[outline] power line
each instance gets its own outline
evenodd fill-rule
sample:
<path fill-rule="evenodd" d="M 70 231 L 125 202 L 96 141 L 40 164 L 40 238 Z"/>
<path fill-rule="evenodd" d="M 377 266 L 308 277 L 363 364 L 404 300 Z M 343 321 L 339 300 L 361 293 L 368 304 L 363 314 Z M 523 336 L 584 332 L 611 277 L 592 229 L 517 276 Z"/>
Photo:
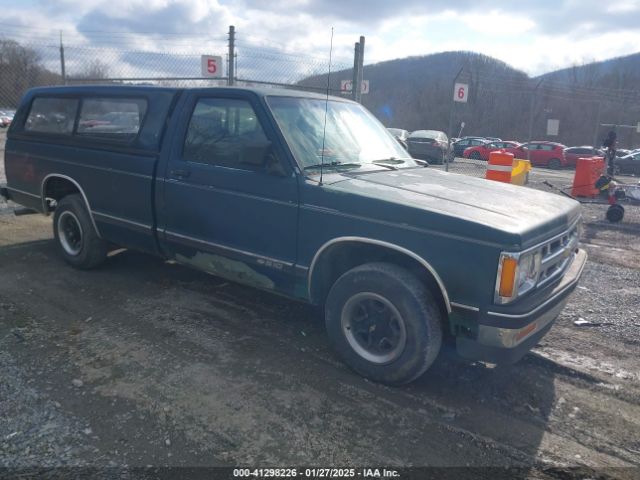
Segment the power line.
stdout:
<path fill-rule="evenodd" d="M 61 30 L 65 36 L 70 35 L 75 35 L 88 33 L 92 34 L 107 35 L 111 36 L 116 35 L 142 35 L 165 36 L 192 37 L 211 37 L 211 32 L 192 32 L 188 33 L 182 32 L 170 32 L 148 31 L 136 31 L 132 30 L 126 31 L 87 30 L 76 30 L 75 32 L 63 29 L 46 28 L 0 22 L 0 25 L 11 28 L 50 32 L 55 32 L 55 36 Z M 224 34 L 216 37 L 222 41 L 226 41 Z"/>

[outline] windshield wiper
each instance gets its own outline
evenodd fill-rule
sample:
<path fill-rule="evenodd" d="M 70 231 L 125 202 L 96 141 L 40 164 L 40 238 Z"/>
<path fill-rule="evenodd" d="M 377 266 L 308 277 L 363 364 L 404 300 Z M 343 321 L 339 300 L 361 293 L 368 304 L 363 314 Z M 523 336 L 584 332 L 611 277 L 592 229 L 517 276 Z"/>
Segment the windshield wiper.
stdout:
<path fill-rule="evenodd" d="M 382 162 L 387 162 L 390 160 L 385 160 L 377 160 L 370 162 L 378 166 L 384 167 L 390 170 L 398 170 L 398 168 L 393 165 L 388 164 Z"/>
<path fill-rule="evenodd" d="M 304 170 L 317 168 L 334 167 L 338 166 L 341 167 L 360 167 L 363 165 L 360 163 L 353 163 L 333 161 L 329 162 L 320 163 L 304 166 Z"/>
<path fill-rule="evenodd" d="M 403 159 L 395 157 L 388 157 L 390 158 L 381 159 L 372 161 L 371 163 L 383 166 L 388 168 L 392 170 L 397 170 L 398 168 L 389 164 L 405 164 L 407 159 Z M 412 160 L 420 165 L 429 166 L 428 162 L 424 162 L 414 159 L 410 159 Z"/>
<path fill-rule="evenodd" d="M 419 165 L 423 167 L 429 167 L 430 165 L 430 163 L 428 161 L 419 159 L 414 159 L 415 162 Z"/>

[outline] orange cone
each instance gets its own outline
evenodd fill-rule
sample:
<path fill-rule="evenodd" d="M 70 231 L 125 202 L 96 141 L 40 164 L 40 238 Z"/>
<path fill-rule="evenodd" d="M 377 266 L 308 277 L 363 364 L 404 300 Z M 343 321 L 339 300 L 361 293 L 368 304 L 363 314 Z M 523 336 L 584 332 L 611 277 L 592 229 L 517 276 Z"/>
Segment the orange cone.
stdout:
<path fill-rule="evenodd" d="M 514 155 L 503 150 L 491 152 L 490 151 L 486 174 L 486 179 L 507 183 L 511 183 L 511 179 Z"/>
<path fill-rule="evenodd" d="M 605 163 L 603 157 L 592 157 L 590 158 L 578 158 L 575 172 L 572 190 L 572 196 L 577 197 L 597 197 L 600 191 L 595 186 L 596 182 L 604 172 L 605 168 Z"/>

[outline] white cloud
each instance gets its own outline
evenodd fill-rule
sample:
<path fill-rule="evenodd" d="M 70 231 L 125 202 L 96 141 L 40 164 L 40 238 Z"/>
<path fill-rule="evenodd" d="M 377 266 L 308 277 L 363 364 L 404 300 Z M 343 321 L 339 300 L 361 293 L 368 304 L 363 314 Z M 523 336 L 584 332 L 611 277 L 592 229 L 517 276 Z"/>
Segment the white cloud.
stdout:
<path fill-rule="evenodd" d="M 626 0 L 622 1 L 613 2 L 606 6 L 606 11 L 610 13 L 624 13 L 637 12 L 640 8 L 640 1 L 636 0 Z"/>
<path fill-rule="evenodd" d="M 365 63 L 450 50 L 470 50 L 493 56 L 529 73 L 534 74 L 592 59 L 598 60 L 634 53 L 640 44 L 640 31 L 637 27 L 640 0 L 615 0 L 605 5 L 593 0 L 524 0 L 517 3 L 495 0 L 461 0 L 457 2 L 434 0 L 427 9 L 422 0 L 410 0 L 392 4 L 387 0 L 352 2 L 348 0 L 273 0 L 268 3 L 256 0 L 65 0 L 50 2 L 42 1 L 3 6 L 3 22 L 21 25 L 25 28 L 4 28 L 4 36 L 35 44 L 56 44 L 60 29 L 68 46 L 101 46 L 111 58 L 119 51 L 144 50 L 191 53 L 226 53 L 226 34 L 229 23 L 237 27 L 238 55 L 264 53 L 257 65 L 264 69 L 269 64 L 267 56 L 280 51 L 291 57 L 279 66 L 289 75 L 321 68 L 328 58 L 330 31 L 334 27 L 334 65 L 341 69 L 352 65 L 353 45 L 363 33 L 366 37 Z M 249 58 L 239 57 L 239 65 L 247 69 Z M 132 32 L 110 34 L 101 32 Z"/>
<path fill-rule="evenodd" d="M 536 25 L 533 20 L 524 15 L 514 15 L 496 10 L 492 10 L 486 13 L 476 13 L 460 14 L 459 19 L 469 29 L 488 36 L 506 37 L 510 37 L 523 34 L 533 29 Z M 508 42 L 510 38 L 505 38 L 504 41 Z"/>

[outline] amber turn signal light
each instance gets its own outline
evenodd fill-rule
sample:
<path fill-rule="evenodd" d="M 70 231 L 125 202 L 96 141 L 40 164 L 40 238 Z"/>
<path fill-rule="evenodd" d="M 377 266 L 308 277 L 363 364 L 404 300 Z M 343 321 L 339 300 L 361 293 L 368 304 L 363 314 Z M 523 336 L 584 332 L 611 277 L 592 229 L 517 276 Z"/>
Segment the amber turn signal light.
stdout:
<path fill-rule="evenodd" d="M 501 297 L 509 298 L 513 296 L 514 292 L 516 274 L 517 264 L 517 259 L 507 257 L 503 259 L 502 266 L 500 282 L 499 293 Z"/>

